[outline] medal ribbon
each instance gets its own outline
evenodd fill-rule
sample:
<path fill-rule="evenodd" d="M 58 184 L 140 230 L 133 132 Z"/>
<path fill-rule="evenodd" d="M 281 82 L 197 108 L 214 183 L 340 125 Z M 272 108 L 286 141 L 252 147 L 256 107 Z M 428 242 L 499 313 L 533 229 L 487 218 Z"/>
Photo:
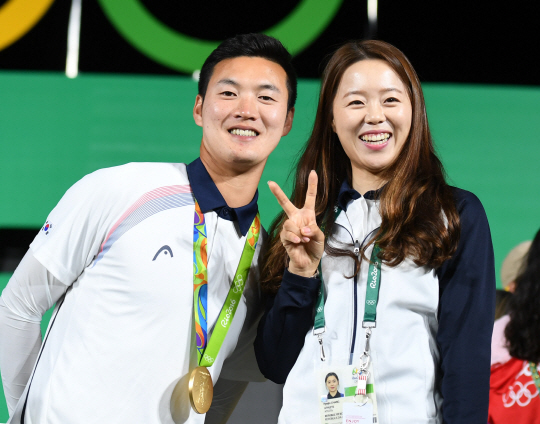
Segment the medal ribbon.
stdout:
<path fill-rule="evenodd" d="M 537 367 L 537 364 L 533 363 L 534 362 L 529 362 L 529 368 L 531 372 L 533 380 L 536 386 L 539 393 L 540 393 L 540 378 Z"/>
<path fill-rule="evenodd" d="M 208 367 L 213 364 L 229 329 L 243 293 L 260 233 L 260 218 L 258 212 L 255 217 L 246 236 L 246 240 L 234 278 L 212 334 L 212 337 L 208 341 L 207 314 L 208 279 L 207 266 L 208 262 L 207 251 L 207 236 L 205 218 L 196 199 L 195 201 L 193 252 L 193 262 L 194 312 L 198 362 L 200 366 Z"/>

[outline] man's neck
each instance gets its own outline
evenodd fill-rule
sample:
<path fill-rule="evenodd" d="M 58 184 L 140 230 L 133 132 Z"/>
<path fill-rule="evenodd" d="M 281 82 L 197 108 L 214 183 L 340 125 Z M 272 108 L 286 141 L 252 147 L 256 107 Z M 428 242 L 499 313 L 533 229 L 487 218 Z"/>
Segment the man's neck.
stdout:
<path fill-rule="evenodd" d="M 208 154 L 204 154 L 201 150 L 201 160 L 210 176 L 229 207 L 235 208 L 244 206 L 250 203 L 254 196 L 258 186 L 264 167 L 264 163 L 244 170 L 221 165 L 221 164 L 213 160 Z"/>

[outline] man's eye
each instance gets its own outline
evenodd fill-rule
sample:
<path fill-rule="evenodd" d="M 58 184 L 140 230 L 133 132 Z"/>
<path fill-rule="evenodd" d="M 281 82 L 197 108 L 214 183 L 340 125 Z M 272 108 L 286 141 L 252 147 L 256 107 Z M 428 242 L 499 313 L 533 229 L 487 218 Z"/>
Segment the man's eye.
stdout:
<path fill-rule="evenodd" d="M 274 101 L 274 99 L 272 97 L 268 96 L 260 96 L 260 100 L 261 99 L 265 101 Z"/>
<path fill-rule="evenodd" d="M 230 96 L 235 96 L 235 93 L 229 91 L 225 91 L 221 93 L 222 95 L 232 97 Z"/>

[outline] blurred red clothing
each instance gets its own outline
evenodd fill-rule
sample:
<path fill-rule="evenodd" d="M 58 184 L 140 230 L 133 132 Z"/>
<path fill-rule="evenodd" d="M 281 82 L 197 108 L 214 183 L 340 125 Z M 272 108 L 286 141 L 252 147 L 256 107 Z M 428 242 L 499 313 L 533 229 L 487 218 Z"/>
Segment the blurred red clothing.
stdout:
<path fill-rule="evenodd" d="M 533 381 L 528 361 L 513 358 L 502 364 L 495 364 L 491 367 L 490 396 L 488 422 L 491 424 L 506 424 L 510 423 L 521 424 L 540 424 L 540 398 L 538 390 Z"/>

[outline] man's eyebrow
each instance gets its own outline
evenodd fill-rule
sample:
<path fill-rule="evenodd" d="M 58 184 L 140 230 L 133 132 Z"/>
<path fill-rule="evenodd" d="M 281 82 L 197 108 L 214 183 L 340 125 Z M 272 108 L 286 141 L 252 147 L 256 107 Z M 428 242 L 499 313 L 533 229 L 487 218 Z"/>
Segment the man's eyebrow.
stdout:
<path fill-rule="evenodd" d="M 237 87 L 241 85 L 236 81 L 230 78 L 225 78 L 220 80 L 216 83 L 219 85 L 231 85 Z M 277 93 L 281 93 L 281 92 L 278 87 L 273 84 L 269 83 L 263 83 L 258 86 L 258 89 L 266 89 L 277 92 Z"/>
<path fill-rule="evenodd" d="M 239 86 L 238 82 L 234 81 L 235 80 L 228 78 L 224 78 L 226 79 L 222 79 L 217 82 L 218 85 L 228 85 Z"/>
<path fill-rule="evenodd" d="M 268 83 L 266 84 L 262 84 L 258 87 L 261 89 L 268 89 L 274 91 L 278 92 L 276 93 L 281 93 L 281 92 L 278 87 L 272 84 Z"/>

